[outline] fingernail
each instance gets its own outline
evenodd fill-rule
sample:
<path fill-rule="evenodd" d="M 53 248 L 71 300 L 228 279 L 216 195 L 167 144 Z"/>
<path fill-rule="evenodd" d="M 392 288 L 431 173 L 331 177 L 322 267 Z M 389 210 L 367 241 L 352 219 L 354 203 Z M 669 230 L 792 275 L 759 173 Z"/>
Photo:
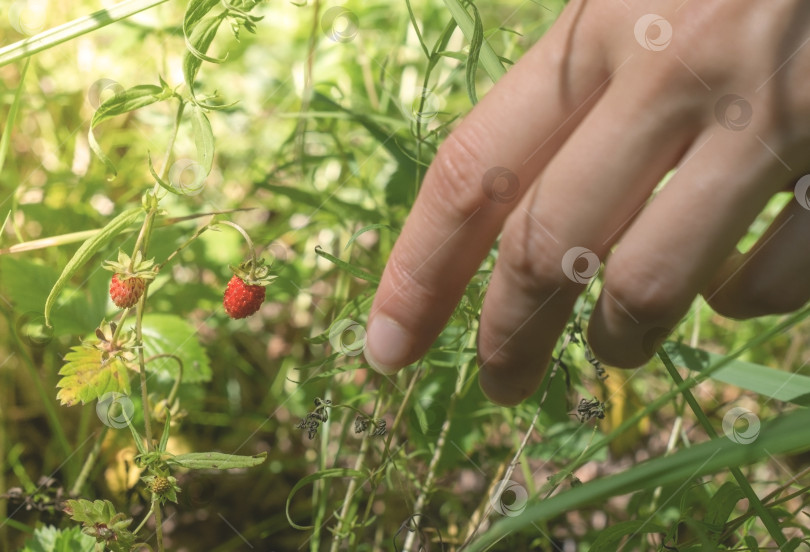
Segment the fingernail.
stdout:
<path fill-rule="evenodd" d="M 384 374 L 393 374 L 405 364 L 407 355 L 411 350 L 413 343 L 413 338 L 401 325 L 385 315 L 378 315 L 372 319 L 367 329 L 367 340 L 364 355 L 368 363 L 377 371 Z"/>

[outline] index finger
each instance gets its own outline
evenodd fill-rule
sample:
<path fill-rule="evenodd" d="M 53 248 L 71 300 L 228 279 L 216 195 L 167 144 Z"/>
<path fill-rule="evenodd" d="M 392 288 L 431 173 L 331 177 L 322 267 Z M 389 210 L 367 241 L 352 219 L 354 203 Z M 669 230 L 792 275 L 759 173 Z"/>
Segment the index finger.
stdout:
<path fill-rule="evenodd" d="M 437 337 L 462 296 L 466 286 L 492 246 L 506 218 L 533 181 L 602 94 L 608 83 L 607 66 L 581 13 L 584 2 L 571 2 L 548 33 L 503 77 L 443 143 L 427 173 L 418 196 L 385 269 L 369 316 L 365 356 L 370 365 L 382 373 L 392 373 L 420 358 Z"/>

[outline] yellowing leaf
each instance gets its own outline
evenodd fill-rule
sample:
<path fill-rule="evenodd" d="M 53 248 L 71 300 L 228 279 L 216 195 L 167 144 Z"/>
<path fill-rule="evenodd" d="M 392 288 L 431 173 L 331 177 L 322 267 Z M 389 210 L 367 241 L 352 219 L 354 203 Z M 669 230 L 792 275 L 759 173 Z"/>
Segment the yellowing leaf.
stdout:
<path fill-rule="evenodd" d="M 129 373 L 126 366 L 121 360 L 114 358 L 103 361 L 101 351 L 81 346 L 75 346 L 64 358 L 66 362 L 59 372 L 62 378 L 56 386 L 61 389 L 56 396 L 63 405 L 71 406 L 79 401 L 83 404 L 98 398 L 108 392 L 121 392 L 128 395 L 130 391 Z"/>

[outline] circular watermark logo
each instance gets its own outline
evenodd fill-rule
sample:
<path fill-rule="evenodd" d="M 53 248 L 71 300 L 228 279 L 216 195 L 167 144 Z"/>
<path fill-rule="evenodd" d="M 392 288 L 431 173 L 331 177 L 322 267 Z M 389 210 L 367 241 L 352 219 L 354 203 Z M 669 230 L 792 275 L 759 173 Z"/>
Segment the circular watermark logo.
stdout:
<path fill-rule="evenodd" d="M 12 3 L 9 7 L 8 15 L 11 26 L 19 33 L 29 36 L 36 34 L 44 29 L 46 16 L 48 12 L 48 5 L 47 1 L 39 0 L 19 0 Z"/>
<path fill-rule="evenodd" d="M 739 444 L 749 444 L 753 442 L 757 439 L 760 432 L 760 419 L 751 411 L 741 407 L 735 407 L 727 411 L 722 420 L 722 427 L 725 435 L 731 440 Z"/>
<path fill-rule="evenodd" d="M 584 247 L 573 247 L 564 254 L 561 264 L 564 274 L 572 281 L 579 284 L 587 284 L 594 278 L 599 271 L 601 263 L 597 255 L 590 250 Z"/>
<path fill-rule="evenodd" d="M 331 327 L 329 333 L 329 341 L 332 346 L 333 350 L 338 352 L 347 356 L 356 356 L 362 353 L 365 348 L 366 340 L 366 331 L 364 327 L 354 320 L 348 319 L 342 319 L 335 322 Z"/>
<path fill-rule="evenodd" d="M 498 166 L 490 169 L 485 173 L 482 179 L 482 186 L 484 194 L 493 202 L 505 204 L 513 201 L 519 197 L 521 188 L 519 180 L 516 174 L 508 168 Z"/>
<path fill-rule="evenodd" d="M 402 103 L 404 114 L 417 123 L 421 124 L 425 124 L 429 123 L 438 117 L 444 106 L 443 98 L 437 94 L 432 90 L 425 88 L 418 88 L 411 102 L 405 101 Z"/>
<path fill-rule="evenodd" d="M 798 180 L 794 189 L 794 195 L 799 204 L 805 209 L 810 210 L 810 175 L 805 175 Z"/>
<path fill-rule="evenodd" d="M 634 27 L 634 34 L 637 42 L 644 48 L 651 51 L 661 51 L 667 48 L 671 42 L 673 34 L 673 30 L 671 24 L 662 16 L 655 14 L 646 14 L 639 18 Z"/>
<path fill-rule="evenodd" d="M 176 161 L 170 166 L 168 177 L 170 185 L 183 195 L 192 196 L 201 193 L 205 187 L 206 172 L 203 166 L 193 160 L 184 158 Z"/>
<path fill-rule="evenodd" d="M 93 83 L 88 90 L 87 96 L 87 100 L 94 109 L 98 109 L 105 101 L 117 96 L 125 91 L 124 87 L 119 83 L 111 79 L 103 78 Z"/>
<path fill-rule="evenodd" d="M 740 131 L 746 128 L 750 124 L 753 114 L 753 109 L 750 103 L 744 98 L 736 94 L 728 94 L 721 97 L 715 105 L 715 115 L 717 120 L 721 126 L 729 130 L 736 131 Z"/>
<path fill-rule="evenodd" d="M 119 429 L 126 427 L 133 417 L 134 413 L 134 405 L 127 395 L 117 392 L 109 392 L 99 397 L 96 407 L 96 411 L 97 415 L 103 424 L 109 427 Z"/>
<path fill-rule="evenodd" d="M 324 34 L 331 40 L 335 42 L 345 43 L 353 40 L 357 35 L 359 28 L 359 19 L 355 13 L 341 6 L 335 6 L 325 11 L 321 20 L 321 27 Z"/>
<path fill-rule="evenodd" d="M 490 497 L 490 503 L 493 509 L 502 515 L 509 517 L 517 517 L 525 510 L 528 500 L 528 493 L 525 488 L 516 482 L 511 480 L 501 480 L 496 484 Z"/>
<path fill-rule="evenodd" d="M 31 311 L 20 316 L 16 319 L 15 326 L 17 336 L 21 341 L 34 348 L 43 347 L 50 343 L 53 339 L 54 332 L 53 328 L 46 325 L 44 314 L 40 312 Z"/>

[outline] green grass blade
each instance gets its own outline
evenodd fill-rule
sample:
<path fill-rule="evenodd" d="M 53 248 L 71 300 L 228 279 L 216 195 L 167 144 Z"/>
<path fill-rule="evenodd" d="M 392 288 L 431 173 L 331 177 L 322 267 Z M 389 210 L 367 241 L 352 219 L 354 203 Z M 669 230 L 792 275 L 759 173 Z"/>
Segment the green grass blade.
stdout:
<path fill-rule="evenodd" d="M 738 467 L 732 465 L 729 469 L 753 508 L 773 539 L 781 548 L 787 543 L 787 539 L 782 532 L 776 520 L 761 502 L 745 476 Z M 683 396 L 704 429 L 711 438 L 716 438 L 717 434 L 708 418 L 688 388 L 683 390 Z M 658 353 L 659 357 L 676 385 L 680 385 L 684 382 L 665 350 L 661 349 Z"/>
<path fill-rule="evenodd" d="M 76 271 L 87 262 L 96 252 L 133 223 L 144 213 L 142 207 L 138 206 L 123 212 L 113 219 L 97 234 L 90 238 L 82 244 L 65 267 L 50 292 L 46 300 L 44 312 L 46 326 L 50 326 L 50 314 L 58 295 Z"/>
<path fill-rule="evenodd" d="M 0 49 L 0 67 L 50 48 L 88 33 L 163 3 L 168 0 L 127 0 L 107 9 L 103 9 L 48 30 Z"/>
<path fill-rule="evenodd" d="M 318 255 L 328 260 L 355 277 L 373 284 L 378 285 L 380 281 L 380 277 L 362 270 L 328 253 L 322 250 L 320 246 L 316 246 L 315 251 Z"/>
<path fill-rule="evenodd" d="M 458 0 L 444 0 L 444 3 L 467 39 L 472 43 L 475 35 L 475 22 Z M 484 69 L 495 83 L 506 71 L 499 58 L 487 41 L 483 38 L 480 51 L 480 61 Z"/>
<path fill-rule="evenodd" d="M 474 21 L 473 34 L 470 43 L 470 48 L 466 68 L 466 83 L 468 95 L 472 104 L 475 105 L 478 101 L 475 83 L 479 60 L 482 47 L 484 43 L 484 38 L 483 25 L 478 8 L 473 4 L 469 4 L 474 14 Z"/>
<path fill-rule="evenodd" d="M 771 398 L 804 406 L 810 406 L 810 377 L 736 359 L 710 375 L 711 379 L 736 386 Z M 702 372 L 708 367 L 720 360 L 724 356 L 693 348 L 674 342 L 666 342 L 663 347 L 676 366 L 683 366 L 695 372 Z"/>
<path fill-rule="evenodd" d="M 663 486 L 685 482 L 704 475 L 719 472 L 728 468 L 750 464 L 768 456 L 801 451 L 810 449 L 810 433 L 806 430 L 810 422 L 810 410 L 802 409 L 779 417 L 763 425 L 757 440 L 750 444 L 741 445 L 723 437 L 682 450 L 670 456 L 661 457 L 639 464 L 624 472 L 579 486 L 551 498 L 531 504 L 519 516 L 506 518 L 493 525 L 491 529 L 470 546 L 469 552 L 481 552 L 512 532 L 533 528 L 532 524 L 544 521 L 566 512 L 591 504 L 602 502 L 611 497 L 626 494 L 653 486 Z"/>
<path fill-rule="evenodd" d="M 19 110 L 25 80 L 30 61 L 29 59 L 23 66 L 20 75 L 19 85 L 15 93 L 14 99 L 10 107 L 3 131 L 2 137 L 0 137 L 0 173 L 2 173 L 10 142 L 10 138 Z"/>

